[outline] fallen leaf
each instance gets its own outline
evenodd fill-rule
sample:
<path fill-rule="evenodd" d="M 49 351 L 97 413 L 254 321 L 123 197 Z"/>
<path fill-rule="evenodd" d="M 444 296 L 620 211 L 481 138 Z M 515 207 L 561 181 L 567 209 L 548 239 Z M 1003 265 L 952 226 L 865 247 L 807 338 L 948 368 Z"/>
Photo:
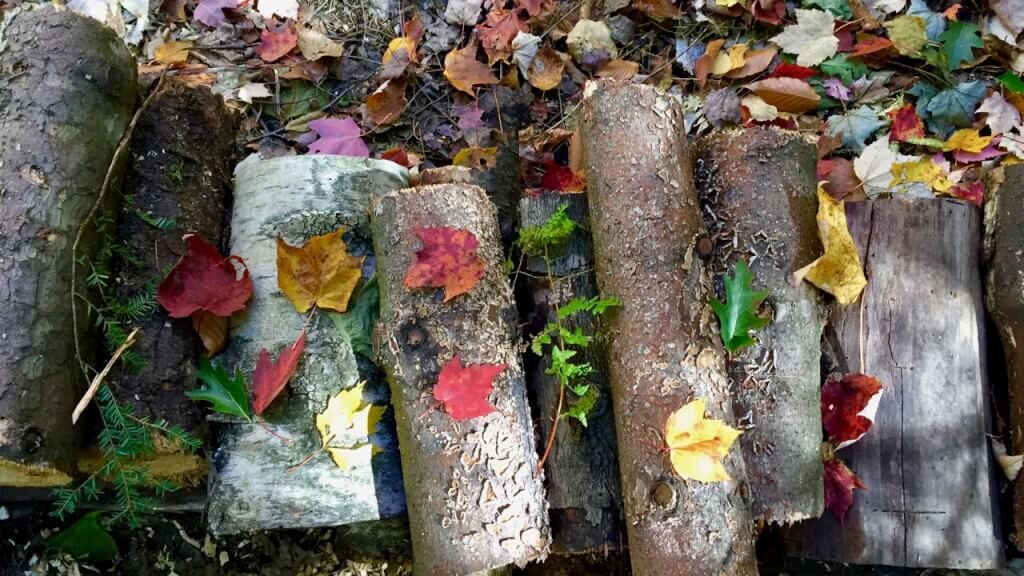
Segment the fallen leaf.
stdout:
<path fill-rule="evenodd" d="M 247 103 L 252 103 L 253 100 L 257 98 L 269 98 L 273 96 L 266 85 L 262 83 L 249 83 L 239 88 L 237 94 L 238 99 Z"/>
<path fill-rule="evenodd" d="M 596 70 L 618 57 L 618 50 L 612 37 L 610 28 L 606 23 L 587 19 L 580 19 L 566 37 L 567 48 L 574 61 L 587 70 Z"/>
<path fill-rule="evenodd" d="M 220 316 L 200 310 L 193 313 L 191 316 L 192 325 L 193 329 L 200 338 L 203 344 L 206 356 L 212 356 L 218 353 L 223 349 L 227 342 L 229 326 L 229 318 Z"/>
<path fill-rule="evenodd" d="M 960 129 L 953 133 L 946 141 L 943 146 L 943 151 L 961 151 L 973 153 L 980 152 L 989 145 L 992 140 L 992 136 L 981 136 L 977 130 L 971 129 Z"/>
<path fill-rule="evenodd" d="M 731 88 L 723 88 L 710 92 L 704 100 L 704 118 L 716 129 L 728 124 L 739 124 L 742 120 L 742 114 L 740 108 L 740 100 L 735 90 Z"/>
<path fill-rule="evenodd" d="M 939 36 L 942 42 L 941 51 L 945 54 L 949 72 L 959 69 L 964 62 L 974 62 L 973 48 L 984 48 L 984 43 L 979 34 L 977 25 L 970 23 L 957 21 L 951 23 L 946 31 Z"/>
<path fill-rule="evenodd" d="M 632 0 L 632 7 L 642 12 L 651 18 L 658 20 L 679 18 L 683 15 L 682 11 L 670 0 Z"/>
<path fill-rule="evenodd" d="M 394 147 L 386 150 L 381 153 L 380 158 L 400 165 L 406 168 L 412 168 L 414 165 L 410 156 L 405 150 L 399 147 Z"/>
<path fill-rule="evenodd" d="M 302 55 L 307 59 L 313 61 L 323 58 L 328 57 L 336 58 L 342 56 L 344 48 L 341 44 L 332 40 L 323 33 L 319 31 L 304 27 L 300 27 L 297 33 L 297 44 Z"/>
<path fill-rule="evenodd" d="M 908 103 L 896 110 L 888 112 L 892 125 L 890 135 L 891 140 L 897 142 L 907 142 L 914 139 L 925 138 L 925 133 L 923 121 L 917 114 L 913 105 Z"/>
<path fill-rule="evenodd" d="M 256 49 L 257 55 L 266 62 L 275 62 L 296 48 L 298 44 L 298 38 L 289 21 L 275 25 L 271 21 L 267 21 L 265 29 L 261 32 L 259 45 Z"/>
<path fill-rule="evenodd" d="M 445 58 L 445 63 L 444 75 L 455 88 L 470 95 L 475 96 L 473 87 L 482 84 L 499 84 L 498 80 L 487 65 L 476 60 L 477 46 L 471 41 L 466 47 L 449 51 Z"/>
<path fill-rule="evenodd" d="M 314 154 L 323 154 L 360 157 L 369 157 L 369 149 L 361 137 L 361 130 L 353 119 L 346 117 L 340 118 L 323 118 L 309 122 L 309 128 L 317 133 L 319 138 L 309 145 L 309 153 Z"/>
<path fill-rule="evenodd" d="M 496 156 L 497 152 L 497 147 L 490 147 L 486 148 L 477 146 L 472 146 L 461 149 L 453 158 L 453 165 L 466 167 L 476 170 L 487 170 L 495 167 L 497 162 Z"/>
<path fill-rule="evenodd" d="M 342 237 L 344 229 L 340 228 L 334 232 L 312 237 L 300 247 L 292 247 L 277 237 L 277 254 L 278 284 L 283 293 L 290 299 L 298 312 L 304 314 L 313 306 L 345 313 L 349 299 L 360 278 L 363 259 L 349 255 Z"/>
<path fill-rule="evenodd" d="M 221 366 L 214 364 L 206 357 L 200 357 L 200 368 L 194 375 L 203 383 L 203 387 L 184 392 L 186 396 L 195 401 L 205 401 L 210 403 L 211 409 L 219 413 L 236 416 L 251 422 L 251 415 L 243 376 L 240 370 L 236 371 L 233 379 Z"/>
<path fill-rule="evenodd" d="M 975 113 L 986 113 L 986 125 L 990 128 L 992 135 L 999 135 L 1013 131 L 1021 126 L 1021 116 L 1017 108 L 1003 97 L 1001 93 L 995 92 L 981 103 Z"/>
<path fill-rule="evenodd" d="M 445 20 L 454 24 L 469 26 L 475 26 L 479 18 L 480 13 L 483 0 L 448 0 L 444 14 Z"/>
<path fill-rule="evenodd" d="M 856 175 L 853 161 L 845 158 L 836 158 L 831 161 L 833 165 L 821 185 L 834 198 L 838 200 L 848 199 L 852 201 L 866 199 L 862 189 L 863 185 Z"/>
<path fill-rule="evenodd" d="M 186 318 L 199 310 L 226 317 L 243 309 L 252 294 L 252 280 L 243 260 L 237 256 L 223 257 L 218 250 L 197 235 L 191 234 L 185 236 L 186 252 L 158 287 L 156 301 L 164 307 L 172 318 Z M 241 265 L 241 275 L 235 264 Z"/>
<path fill-rule="evenodd" d="M 843 201 L 833 199 L 819 184 L 818 192 L 819 206 L 817 217 L 819 235 L 825 251 L 822 256 L 794 273 L 795 284 L 805 279 L 824 291 L 834 295 L 840 304 L 847 305 L 855 301 L 867 283 L 856 247 L 848 230 Z"/>
<path fill-rule="evenodd" d="M 182 64 L 187 62 L 190 50 L 195 43 L 191 41 L 168 41 L 157 48 L 155 52 L 155 59 L 158 63 L 166 65 Z"/>
<path fill-rule="evenodd" d="M 923 48 L 927 45 L 928 40 L 927 33 L 927 23 L 923 17 L 906 15 L 893 18 L 882 25 L 887 29 L 889 38 L 900 54 L 907 56 L 918 56 Z"/>
<path fill-rule="evenodd" d="M 507 368 L 505 364 L 495 365 L 483 364 L 463 367 L 460 357 L 456 355 L 442 367 L 436 384 L 433 389 L 433 396 L 441 404 L 454 420 L 465 420 L 487 415 L 496 411 L 493 405 L 488 402 L 487 398 L 493 390 L 493 380 Z"/>
<path fill-rule="evenodd" d="M 632 61 L 618 59 L 610 61 L 594 74 L 601 78 L 609 78 L 620 81 L 626 81 L 635 77 L 639 72 L 639 63 Z"/>
<path fill-rule="evenodd" d="M 821 403 L 822 421 L 828 439 L 837 450 L 850 445 L 861 439 L 873 424 L 883 389 L 881 384 L 873 377 L 859 373 L 849 373 L 840 376 L 834 374 L 829 376 L 821 390 Z"/>
<path fill-rule="evenodd" d="M 839 41 L 834 34 L 835 18 L 831 13 L 820 10 L 810 10 L 796 9 L 797 23 L 784 28 L 783 32 L 773 37 L 771 41 L 780 46 L 785 52 L 797 55 L 797 64 L 801 66 L 815 66 L 832 56 L 838 51 Z"/>
<path fill-rule="evenodd" d="M 512 43 L 513 53 L 513 58 L 517 65 L 520 72 L 524 77 L 528 76 L 529 68 L 539 49 L 542 39 L 535 35 L 520 31 L 514 39 Z"/>
<path fill-rule="evenodd" d="M 530 66 L 527 78 L 530 84 L 536 88 L 544 91 L 554 89 L 560 84 L 564 70 L 564 63 L 556 51 L 546 43 L 537 53 Z"/>
<path fill-rule="evenodd" d="M 368 359 L 373 359 L 372 340 L 372 335 L 376 322 L 379 317 L 379 288 L 375 276 L 366 282 L 356 296 L 354 302 L 350 302 L 348 311 L 342 314 L 331 312 L 326 313 L 353 351 L 364 356 Z"/>
<path fill-rule="evenodd" d="M 735 266 L 733 276 L 726 275 L 723 279 L 726 300 L 725 304 L 716 298 L 711 298 L 709 303 L 719 320 L 721 338 L 725 347 L 731 354 L 757 343 L 749 334 L 766 326 L 769 320 L 758 315 L 757 310 L 768 294 L 767 289 L 755 292 L 751 290 L 752 274 L 744 260 L 738 260 Z"/>
<path fill-rule="evenodd" d="M 984 185 L 981 181 L 963 184 L 958 184 L 949 189 L 949 194 L 954 197 L 969 201 L 975 204 L 979 207 L 983 205 L 984 199 Z"/>
<path fill-rule="evenodd" d="M 516 10 L 504 10 L 496 6 L 487 14 L 484 23 L 477 27 L 481 44 L 488 57 L 488 63 L 492 65 L 500 61 L 506 61 L 514 53 L 513 41 L 520 32 L 528 32 L 528 27 L 520 18 Z"/>
<path fill-rule="evenodd" d="M 403 77 L 386 80 L 374 93 L 369 95 L 366 100 L 366 110 L 374 126 L 384 126 L 392 123 L 400 116 L 407 106 L 406 95 L 407 79 Z"/>
<path fill-rule="evenodd" d="M 211 28 L 216 28 L 226 23 L 226 17 L 222 10 L 238 8 L 237 0 L 199 0 L 197 5 L 193 14 L 193 19 Z"/>
<path fill-rule="evenodd" d="M 869 138 L 878 130 L 886 125 L 885 121 L 880 118 L 878 111 L 866 106 L 862 106 L 849 111 L 845 114 L 836 114 L 829 118 L 826 127 L 825 133 L 830 136 L 841 136 L 842 144 L 852 151 L 859 153 L 865 149 L 865 140 Z"/>
<path fill-rule="evenodd" d="M 282 350 L 279 355 L 277 361 L 271 361 L 269 354 L 265 348 L 261 349 L 252 375 L 253 381 L 253 412 L 257 415 L 261 415 L 287 385 L 296 372 L 306 343 L 306 331 L 303 330 L 294 344 Z"/>
<path fill-rule="evenodd" d="M 285 19 L 298 20 L 298 14 L 299 6 L 297 0 L 258 0 L 257 6 L 257 11 L 266 19 L 273 18 L 275 15 Z"/>
<path fill-rule="evenodd" d="M 730 476 L 721 462 L 742 432 L 731 427 L 723 421 L 705 418 L 705 400 L 696 398 L 672 413 L 666 422 L 665 437 L 673 470 L 683 478 L 705 483 L 720 482 L 730 480 Z"/>
<path fill-rule="evenodd" d="M 469 292 L 484 275 L 485 262 L 477 253 L 479 244 L 475 235 L 469 231 L 448 227 L 437 227 L 433 228 L 418 228 L 416 232 L 424 246 L 416 252 L 416 262 L 411 265 L 404 280 L 405 286 L 411 288 L 445 287 L 445 302 L 461 294 Z"/>
<path fill-rule="evenodd" d="M 824 81 L 823 86 L 825 87 L 827 95 L 840 101 L 847 102 L 851 99 L 851 92 L 842 82 L 839 78 L 829 78 Z"/>
<path fill-rule="evenodd" d="M 745 55 L 747 48 L 747 44 L 741 43 L 729 47 L 726 51 L 719 51 L 719 52 L 712 63 L 710 71 L 712 75 L 721 76 L 731 71 L 742 68 L 746 62 Z"/>
<path fill-rule="evenodd" d="M 824 462 L 824 485 L 825 505 L 841 525 L 844 523 L 845 517 L 853 502 L 853 490 L 858 489 L 865 489 L 864 485 L 856 475 L 839 459 L 833 458 Z"/>
<path fill-rule="evenodd" d="M 769 122 L 775 120 L 778 116 L 778 112 L 777 108 L 767 103 L 761 98 L 755 94 L 749 94 L 741 99 L 741 105 L 747 109 L 751 119 L 756 121 Z"/>
<path fill-rule="evenodd" d="M 810 85 L 805 81 L 789 77 L 780 77 L 778 78 L 767 78 L 747 85 L 746 88 L 758 95 L 767 103 L 773 105 L 781 112 L 800 114 L 815 109 L 818 105 L 820 98 Z"/>
<path fill-rule="evenodd" d="M 786 62 L 781 62 L 769 76 L 769 78 L 794 78 L 800 80 L 805 80 L 819 74 L 818 70 Z"/>
<path fill-rule="evenodd" d="M 892 165 L 897 162 L 906 162 L 915 161 L 917 157 L 898 154 L 890 150 L 888 135 L 886 135 L 867 146 L 861 154 L 854 160 L 855 172 L 857 176 L 863 183 L 866 196 L 872 199 L 882 194 L 891 192 L 893 178 L 892 173 Z"/>
<path fill-rule="evenodd" d="M 391 40 L 382 58 L 380 67 L 378 70 L 378 77 L 381 79 L 390 79 L 402 77 L 411 65 L 417 61 L 416 44 L 415 40 L 407 36 L 402 36 Z"/>
<path fill-rule="evenodd" d="M 861 57 L 878 53 L 893 47 L 893 42 L 886 38 L 877 36 L 870 36 L 867 38 L 856 43 L 852 51 L 848 53 L 848 57 Z"/>
<path fill-rule="evenodd" d="M 748 52 L 744 55 L 745 61 L 742 66 L 727 73 L 727 78 L 744 78 L 758 74 L 767 69 L 775 59 L 778 51 L 774 48 L 766 48 Z"/>
<path fill-rule="evenodd" d="M 366 403 L 362 399 L 366 381 L 361 381 L 353 387 L 342 390 L 328 400 L 327 406 L 323 412 L 317 414 L 315 423 L 322 440 L 322 446 L 327 450 L 338 467 L 344 470 L 349 469 L 354 463 L 367 462 L 378 450 L 369 440 L 387 407 Z"/>
<path fill-rule="evenodd" d="M 1008 481 L 1012 482 L 1015 481 L 1021 470 L 1024 465 L 1024 455 L 1009 455 L 1005 445 L 1000 441 L 994 438 L 990 438 L 992 450 L 996 460 Z"/>
<path fill-rule="evenodd" d="M 948 192 L 953 185 L 948 179 L 944 169 L 929 158 L 921 158 L 913 161 L 893 163 L 891 170 L 893 177 L 893 186 L 917 182 L 922 183 L 937 192 Z"/>
<path fill-rule="evenodd" d="M 722 38 L 708 42 L 704 54 L 699 57 L 695 65 L 695 75 L 700 86 L 704 86 L 709 75 L 713 64 L 725 42 Z"/>
<path fill-rule="evenodd" d="M 1024 29 L 1024 0 L 991 0 L 989 6 L 1009 32 L 1015 37 L 1019 36 Z"/>
<path fill-rule="evenodd" d="M 553 161 L 549 161 L 545 163 L 545 170 L 541 182 L 541 188 L 548 191 L 569 192 L 576 193 L 584 191 L 586 186 L 585 181 L 581 175 L 573 171 L 570 167 L 561 165 Z"/>

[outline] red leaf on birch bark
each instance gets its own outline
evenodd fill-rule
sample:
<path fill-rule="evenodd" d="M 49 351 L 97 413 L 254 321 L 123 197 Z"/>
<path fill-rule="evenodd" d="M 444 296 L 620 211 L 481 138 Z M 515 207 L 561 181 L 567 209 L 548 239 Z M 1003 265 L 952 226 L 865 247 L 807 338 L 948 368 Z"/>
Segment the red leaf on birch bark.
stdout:
<path fill-rule="evenodd" d="M 287 21 L 275 24 L 272 20 L 266 20 L 266 28 L 261 33 L 259 46 L 255 50 L 262 60 L 266 62 L 275 62 L 296 48 L 298 44 L 298 37 L 291 23 Z"/>
<path fill-rule="evenodd" d="M 897 142 L 907 142 L 911 139 L 921 138 L 925 138 L 925 132 L 924 125 L 921 118 L 917 114 L 914 105 L 908 103 L 898 110 L 892 111 L 888 114 L 892 122 L 890 141 Z"/>
<path fill-rule="evenodd" d="M 838 449 L 855 442 L 869 430 L 874 420 L 874 413 L 877 408 L 878 398 L 882 391 L 882 386 L 875 378 L 859 373 L 848 373 L 837 379 L 835 375 L 830 375 L 821 391 L 821 400 L 822 420 L 829 440 Z"/>
<path fill-rule="evenodd" d="M 445 302 L 461 294 L 469 292 L 484 275 L 484 262 L 477 252 L 479 244 L 477 238 L 469 231 L 448 227 L 422 228 L 415 230 L 423 243 L 423 247 L 416 252 L 416 262 L 410 267 L 403 282 L 408 288 L 445 287 Z"/>
<path fill-rule="evenodd" d="M 825 505 L 841 525 L 844 523 L 845 517 L 853 502 L 853 490 L 858 489 L 865 489 L 865 486 L 852 470 L 839 459 L 834 458 L 824 462 L 824 487 Z"/>
<path fill-rule="evenodd" d="M 281 351 L 276 361 L 271 361 L 268 351 L 264 348 L 260 351 L 253 374 L 253 412 L 257 415 L 261 415 L 286 386 L 295 373 L 306 343 L 306 331 L 303 330 L 294 344 Z"/>
<path fill-rule="evenodd" d="M 243 309 L 252 294 L 252 280 L 243 260 L 237 256 L 224 257 L 218 250 L 197 235 L 190 234 L 185 237 L 187 251 L 158 287 L 156 299 L 167 311 L 172 318 L 185 318 L 198 311 L 204 311 L 219 316 L 228 316 Z M 235 262 L 243 266 L 240 278 Z"/>
<path fill-rule="evenodd" d="M 445 410 L 456 420 L 465 420 L 489 414 L 496 411 L 493 405 L 486 399 L 493 389 L 493 379 L 507 368 L 507 364 L 491 365 L 485 364 L 463 367 L 460 358 L 457 354 L 442 368 L 433 391 L 434 398 L 444 405 Z"/>

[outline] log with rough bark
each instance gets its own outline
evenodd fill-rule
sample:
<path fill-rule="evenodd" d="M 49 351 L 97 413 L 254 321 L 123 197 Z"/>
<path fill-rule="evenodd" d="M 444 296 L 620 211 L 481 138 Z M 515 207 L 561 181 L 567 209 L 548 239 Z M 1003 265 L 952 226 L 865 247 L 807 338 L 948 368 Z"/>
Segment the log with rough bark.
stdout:
<path fill-rule="evenodd" d="M 395 407 L 408 502 L 415 575 L 453 576 L 489 571 L 546 557 L 549 545 L 549 531 L 542 479 L 535 472 L 538 460 L 518 347 L 517 316 L 505 268 L 495 207 L 482 189 L 471 185 L 445 184 L 408 189 L 374 196 L 371 211 L 381 293 L 381 321 L 374 341 L 387 373 Z M 409 289 L 402 283 L 420 247 L 418 228 L 443 226 L 466 230 L 476 236 L 485 271 L 472 290 L 445 302 L 442 289 Z M 487 398 L 497 411 L 474 419 L 457 421 L 439 407 L 431 392 L 441 368 L 457 354 L 463 365 L 507 365 L 494 381 L 494 390 Z"/>
<path fill-rule="evenodd" d="M 1006 446 L 1011 454 L 1021 454 L 1024 450 L 1024 166 L 1005 167 L 999 174 L 1002 178 L 993 177 L 991 181 L 994 185 L 985 206 L 985 221 L 986 305 L 993 321 L 998 328 L 1006 363 L 1009 399 L 1009 441 Z M 1011 538 L 1019 550 L 1024 547 L 1024 481 L 1019 479 L 1014 484 L 1013 527 L 1016 532 Z"/>
<path fill-rule="evenodd" d="M 78 436 L 70 417 L 85 382 L 75 351 L 71 314 L 71 278 L 72 248 L 79 228 L 96 202 L 116 149 L 131 119 L 136 97 L 135 60 L 115 33 L 94 20 L 50 6 L 25 5 L 8 11 L 0 28 L 0 133 L 6 135 L 0 141 L 0 485 L 45 486 L 67 483 L 78 448 Z M 78 305 L 82 360 L 94 364 L 85 305 Z M 77 256 L 89 258 L 95 254 L 101 238 L 90 232 L 79 245 Z M 78 267 L 77 287 L 85 291 L 86 266 Z M 105 197 L 114 202 L 118 196 L 111 189 Z"/>
<path fill-rule="evenodd" d="M 835 330 L 838 370 L 867 373 L 882 382 L 883 390 L 874 424 L 862 440 L 836 453 L 860 478 L 867 488 L 854 491 L 853 504 L 841 526 L 832 514 L 802 524 L 792 533 L 795 552 L 805 557 L 861 564 L 991 570 L 1002 564 L 994 470 L 988 442 L 989 404 L 980 270 L 981 215 L 975 205 L 949 199 L 892 200 L 849 203 L 846 207 L 849 228 L 859 250 L 868 281 L 860 303 L 836 309 L 829 330 Z"/>
<path fill-rule="evenodd" d="M 655 444 L 671 413 L 695 397 L 705 399 L 709 416 L 735 426 L 724 354 L 710 325 L 710 277 L 696 253 L 696 244 L 703 231 L 687 147 L 683 139 L 683 121 L 680 103 L 648 86 L 603 81 L 589 85 L 582 104 L 581 135 L 584 148 L 597 278 L 602 295 L 621 298 L 622 305 L 608 314 L 608 353 L 625 514 L 633 571 L 640 575 L 756 574 L 752 521 L 745 498 L 746 474 L 738 445 L 731 450 L 724 463 L 733 480 L 711 485 L 678 478 Z"/>
<path fill-rule="evenodd" d="M 573 417 L 562 417 L 544 468 L 552 529 L 552 552 L 559 554 L 613 550 L 622 546 L 624 538 L 621 513 L 621 497 L 609 384 L 603 357 L 603 343 L 598 334 L 597 325 L 589 315 L 579 314 L 562 320 L 569 331 L 578 327 L 596 339 L 573 359 L 576 363 L 590 363 L 596 370 L 585 378 L 596 394 L 596 402 L 589 412 L 586 427 Z M 576 297 L 589 298 L 598 295 L 592 271 L 593 263 L 585 195 L 549 193 L 520 199 L 519 209 L 523 228 L 543 225 L 562 205 L 571 219 L 578 224 L 577 230 L 564 245 L 552 249 L 550 272 L 542 258 L 527 257 L 518 281 L 524 286 L 525 316 L 535 333 L 557 320 L 557 309 Z M 538 357 L 528 352 L 526 364 L 527 384 L 535 404 L 536 418 L 539 422 L 539 450 L 542 454 L 550 437 L 554 417 L 559 414 L 559 377 L 545 372 L 550 368 L 550 356 Z M 568 393 L 560 407 L 563 414 L 569 407 L 569 402 L 580 400 Z M 554 281 L 548 281 L 549 271 Z"/>
<path fill-rule="evenodd" d="M 173 264 L 185 253 L 183 234 L 196 234 L 218 248 L 225 240 L 225 208 L 230 205 L 236 121 L 221 99 L 205 87 L 195 88 L 172 81 L 151 102 L 137 124 L 129 151 L 123 190 L 124 201 L 119 215 L 117 241 L 130 258 L 121 258 L 115 271 L 118 282 L 116 294 L 121 302 L 148 301 L 153 307 L 152 312 L 130 322 L 141 329 L 135 346 L 130 350 L 141 369 L 125 372 L 111 383 L 119 400 L 133 407 L 137 415 L 166 420 L 202 437 L 206 428 L 201 406 L 184 395 L 196 386 L 197 359 L 203 346 L 188 320 L 173 320 L 153 301 L 155 290 Z M 192 460 L 199 456 L 181 454 L 183 467 L 193 471 Z M 173 468 L 173 453 L 165 455 L 163 469 Z"/>
<path fill-rule="evenodd" d="M 768 305 L 773 312 L 771 323 L 755 335 L 756 344 L 731 357 L 728 369 L 735 394 L 734 409 L 746 429 L 740 440 L 751 489 L 752 515 L 772 523 L 789 523 L 821 515 L 824 505 L 820 395 L 820 344 L 825 312 L 817 289 L 806 283 L 792 286 L 792 273 L 822 253 L 816 225 L 816 145 L 797 133 L 771 128 L 725 131 L 705 137 L 695 147 L 698 190 L 712 251 L 706 255 L 719 287 L 723 275 L 732 273 L 737 259 L 747 261 L 753 276 L 753 290 L 768 290 Z"/>
<path fill-rule="evenodd" d="M 315 426 L 315 415 L 323 411 L 330 397 L 366 379 L 365 402 L 387 404 L 387 385 L 366 362 L 358 359 L 350 339 L 339 331 L 325 312 L 313 314 L 301 363 L 287 390 L 264 415 L 271 431 L 289 440 L 287 444 L 257 423 L 226 423 L 221 425 L 211 463 L 209 518 L 211 532 L 220 534 L 271 528 L 299 528 L 340 525 L 400 515 L 405 508 L 400 469 L 391 418 L 386 416 L 373 440 L 382 451 L 369 462 L 354 463 L 347 471 L 341 469 L 323 452 L 301 466 L 289 471 L 322 446 L 321 438 Z M 265 347 L 274 357 L 298 337 L 305 319 L 277 286 L 276 237 L 296 246 L 310 238 L 346 227 L 345 241 L 352 255 L 371 255 L 367 206 L 371 194 L 399 188 L 407 183 L 407 172 L 395 163 L 336 156 L 310 155 L 266 160 L 250 157 L 236 167 L 234 208 L 231 226 L 230 253 L 243 258 L 253 278 L 253 297 L 245 314 L 233 322 L 231 343 L 218 361 L 231 372 L 236 368 L 250 376 L 260 350 Z M 374 259 L 366 258 L 368 269 Z"/>

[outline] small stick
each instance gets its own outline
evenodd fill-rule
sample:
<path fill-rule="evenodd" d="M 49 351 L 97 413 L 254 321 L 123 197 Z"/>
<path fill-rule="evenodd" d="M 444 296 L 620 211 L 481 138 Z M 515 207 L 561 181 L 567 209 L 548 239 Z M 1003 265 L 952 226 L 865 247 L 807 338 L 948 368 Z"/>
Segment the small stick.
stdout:
<path fill-rule="evenodd" d="M 117 349 L 101 372 L 96 375 L 91 382 L 89 387 L 78 403 L 72 414 L 72 424 L 76 423 L 88 405 L 94 397 L 105 378 L 122 355 L 125 352 L 136 343 L 136 336 L 140 328 L 135 328 L 129 335 L 123 344 Z"/>

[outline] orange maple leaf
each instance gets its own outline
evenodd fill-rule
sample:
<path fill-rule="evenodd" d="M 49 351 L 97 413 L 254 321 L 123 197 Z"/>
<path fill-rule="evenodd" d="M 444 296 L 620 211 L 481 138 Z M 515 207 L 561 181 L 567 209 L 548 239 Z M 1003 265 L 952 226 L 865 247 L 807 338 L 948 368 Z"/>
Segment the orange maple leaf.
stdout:
<path fill-rule="evenodd" d="M 469 231 L 448 227 L 422 228 L 416 231 L 424 246 L 416 252 L 416 261 L 409 269 L 404 281 L 405 286 L 410 288 L 433 287 L 445 287 L 445 302 L 461 294 L 469 292 L 484 275 L 484 261 L 477 253 L 479 243 L 476 237 Z"/>

